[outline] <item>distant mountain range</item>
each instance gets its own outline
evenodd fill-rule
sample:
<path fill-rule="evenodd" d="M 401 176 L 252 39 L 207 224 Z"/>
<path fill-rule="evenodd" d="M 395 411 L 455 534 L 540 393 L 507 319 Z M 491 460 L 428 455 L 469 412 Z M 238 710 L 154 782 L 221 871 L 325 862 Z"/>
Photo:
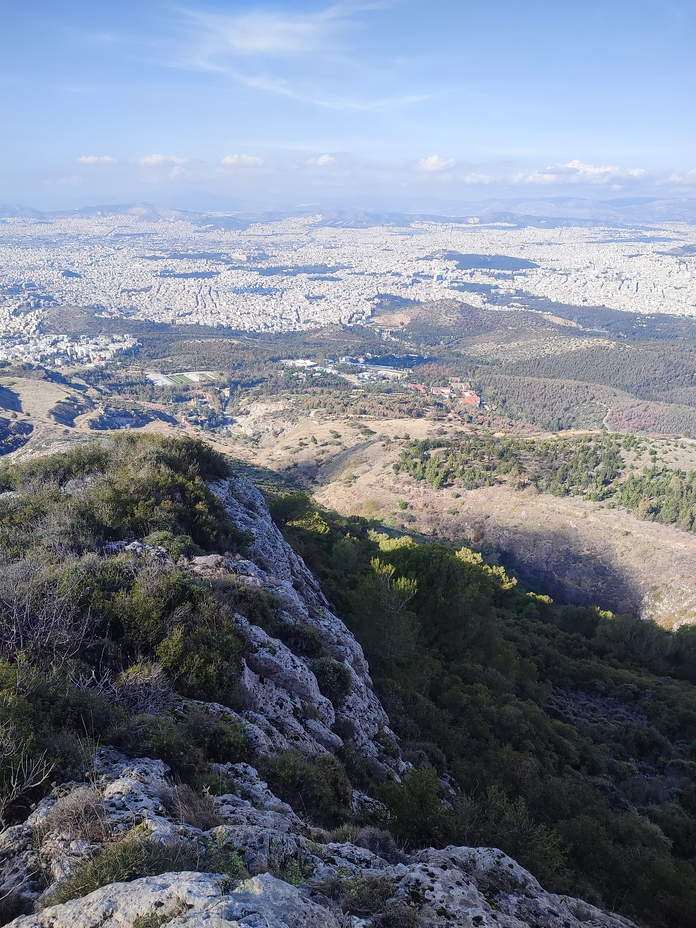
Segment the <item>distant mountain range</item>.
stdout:
<path fill-rule="evenodd" d="M 384 211 L 380 209 L 322 209 L 320 205 L 289 210 L 257 212 L 205 212 L 159 207 L 149 204 L 120 204 L 83 207 L 75 210 L 41 211 L 19 204 L 0 204 L 0 218 L 21 218 L 43 220 L 74 217 L 91 218 L 114 215 L 126 215 L 150 222 L 184 219 L 211 230 L 247 228 L 252 222 L 278 220 L 292 216 L 321 216 L 321 224 L 334 227 L 361 228 L 379 225 L 407 226 L 416 221 L 441 221 L 522 226 L 546 227 L 609 225 L 615 227 L 633 227 L 637 225 L 676 222 L 696 223 L 696 198 L 643 198 L 600 200 L 566 197 L 531 199 L 491 199 L 473 202 L 444 203 L 435 211 Z"/>

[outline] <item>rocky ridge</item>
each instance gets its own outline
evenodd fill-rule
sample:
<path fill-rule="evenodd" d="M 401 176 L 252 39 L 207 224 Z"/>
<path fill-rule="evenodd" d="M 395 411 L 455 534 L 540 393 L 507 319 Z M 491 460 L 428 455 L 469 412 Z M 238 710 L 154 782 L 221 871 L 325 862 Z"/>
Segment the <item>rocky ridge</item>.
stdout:
<path fill-rule="evenodd" d="M 603 913 L 582 901 L 546 893 L 534 877 L 497 849 L 464 847 L 430 848 L 407 857 L 385 833 L 369 827 L 334 835 L 318 829 L 274 794 L 251 764 L 216 764 L 211 771 L 226 787 L 222 795 L 207 798 L 195 815 L 181 813 L 181 791 L 163 760 L 128 757 L 106 746 L 94 753 L 83 781 L 57 785 L 24 822 L 0 833 L 0 909 L 7 899 L 23 914 L 10 924 L 17 928 L 149 928 L 159 925 L 286 928 L 390 928 L 427 928 L 454 924 L 479 928 L 633 928 L 631 921 Z M 248 481 L 232 478 L 214 485 L 230 519 L 252 537 L 245 557 L 213 555 L 194 558 L 189 568 L 200 576 L 224 576 L 274 595 L 283 622 L 314 628 L 332 659 L 346 667 L 350 680 L 346 697 L 336 706 L 323 695 L 309 662 L 241 614 L 235 619 L 246 640 L 242 680 L 249 707 L 238 713 L 217 704 L 201 704 L 209 713 L 223 713 L 243 725 L 257 755 L 272 755 L 294 747 L 309 757 L 335 753 L 348 739 L 381 777 L 403 777 L 410 769 L 399 757 L 387 757 L 376 736 L 381 732 L 393 738 L 385 711 L 374 693 L 362 648 L 327 603 L 310 571 L 284 540 L 274 524 L 261 494 Z M 127 882 L 113 882 L 76 899 L 52 905 L 64 887 L 98 854 L 130 841 L 176 853 L 187 866 Z M 197 872 L 222 859 L 235 862 L 239 872 Z M 369 805 L 370 799 L 354 790 L 354 807 Z"/>
<path fill-rule="evenodd" d="M 365 928 L 389 923 L 365 911 L 347 917 L 336 900 L 342 890 L 353 891 L 356 908 L 369 904 L 371 883 L 382 898 L 385 911 L 399 912 L 403 925 L 432 926 L 458 925 L 496 928 L 632 928 L 629 920 L 604 913 L 576 899 L 546 893 L 533 876 L 500 851 L 492 848 L 449 847 L 423 850 L 412 856 L 403 855 L 374 830 L 364 829 L 347 842 L 331 841 L 331 835 L 311 827 L 269 790 L 249 764 L 225 765 L 224 774 L 235 791 L 215 798 L 215 811 L 220 824 L 205 830 L 177 821 L 169 809 L 169 768 L 159 760 L 127 758 L 110 747 L 94 754 L 90 787 L 76 782 L 54 789 L 23 824 L 7 829 L 0 838 L 0 859 L 4 867 L 4 892 L 22 893 L 39 910 L 10 922 L 15 928 L 132 928 L 155 916 L 159 925 L 267 926 L 274 928 L 313 926 Z M 209 846 L 236 851 L 251 877 L 232 882 L 226 875 L 188 871 L 166 873 L 101 887 L 82 898 L 50 906 L 51 896 L 106 842 L 133 832 L 168 847 L 200 854 Z M 87 807 L 87 791 L 103 811 L 103 835 L 100 843 L 73 836 L 65 810 Z M 51 883 L 43 891 L 36 875 L 43 872 Z"/>

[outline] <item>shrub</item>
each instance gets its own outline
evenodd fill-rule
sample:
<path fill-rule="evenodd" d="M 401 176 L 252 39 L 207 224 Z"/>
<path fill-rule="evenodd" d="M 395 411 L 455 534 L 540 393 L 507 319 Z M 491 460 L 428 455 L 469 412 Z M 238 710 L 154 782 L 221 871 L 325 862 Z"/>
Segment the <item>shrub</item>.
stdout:
<path fill-rule="evenodd" d="M 170 532 L 166 531 L 160 531 L 149 534 L 144 540 L 147 545 L 163 547 L 174 561 L 178 561 L 182 557 L 190 558 L 202 553 L 202 549 L 194 543 L 190 535 L 174 535 Z"/>
<path fill-rule="evenodd" d="M 372 826 L 368 826 L 359 830 L 351 841 L 358 846 L 365 848 L 390 863 L 395 864 L 404 862 L 405 856 L 399 848 L 393 836 L 390 832 Z"/>
<path fill-rule="evenodd" d="M 332 755 L 324 755 L 311 761 L 305 758 L 297 750 L 291 750 L 272 758 L 262 758 L 259 763 L 259 771 L 277 795 L 296 809 L 302 809 L 308 817 L 323 825 L 332 826 L 346 819 L 348 815 L 352 793 L 350 782 L 341 763 Z"/>
<path fill-rule="evenodd" d="M 215 840 L 206 842 L 204 856 L 201 861 L 200 868 L 212 873 L 224 874 L 231 880 L 247 879 L 249 875 L 242 857 L 239 852 L 219 844 Z"/>
<path fill-rule="evenodd" d="M 161 797 L 163 803 L 170 814 L 178 823 L 192 826 L 203 831 L 207 831 L 220 824 L 220 818 L 216 811 L 213 798 L 207 794 L 197 794 L 188 784 L 177 784 L 162 792 Z"/>
<path fill-rule="evenodd" d="M 384 911 L 388 900 L 394 895 L 395 885 L 393 881 L 383 876 L 366 877 L 361 875 L 347 877 L 338 873 L 313 885 L 313 890 L 324 895 L 336 903 L 342 911 L 362 917 L 366 917 Z"/>
<path fill-rule="evenodd" d="M 311 878 L 314 872 L 314 867 L 309 863 L 304 861 L 298 857 L 293 857 L 286 861 L 282 868 L 274 873 L 281 880 L 295 886 L 299 886 Z"/>
<path fill-rule="evenodd" d="M 148 838 L 130 836 L 124 839 L 109 845 L 98 855 L 78 870 L 74 875 L 51 899 L 51 904 L 60 904 L 86 895 L 101 887 L 112 883 L 129 881 L 140 877 L 155 875 L 171 871 L 197 870 L 199 857 L 184 845 L 165 846 Z"/>
<path fill-rule="evenodd" d="M 387 912 L 381 913 L 371 921 L 371 928 L 420 928 L 425 924 L 419 913 L 415 909 L 405 905 L 398 905 Z"/>
<path fill-rule="evenodd" d="M 414 846 L 442 846 L 447 844 L 452 832 L 452 821 L 441 801 L 442 787 L 433 768 L 425 767 L 413 771 L 408 778 L 401 783 L 388 782 L 381 785 L 377 791 L 378 798 L 385 803 L 393 817 L 393 830 L 399 838 Z"/>
<path fill-rule="evenodd" d="M 140 757 L 146 756 L 161 759 L 171 768 L 174 774 L 184 779 L 192 777 L 205 766 L 205 759 L 186 736 L 177 722 L 169 717 L 155 717 L 146 715 L 136 717 L 114 732 L 113 744 L 131 756 Z"/>
<path fill-rule="evenodd" d="M 352 683 L 352 673 L 346 664 L 336 661 L 326 656 L 315 659 L 310 662 L 310 668 L 316 677 L 321 693 L 336 707 L 340 707 L 345 701 L 351 689 Z"/>
<path fill-rule="evenodd" d="M 237 763 L 250 760 L 254 753 L 244 725 L 206 711 L 202 707 L 192 706 L 179 722 L 185 736 L 202 751 L 207 761 L 215 763 Z"/>
<path fill-rule="evenodd" d="M 365 916 L 385 910 L 387 901 L 394 894 L 395 888 L 394 883 L 384 876 L 370 877 L 357 876 L 347 882 L 345 903 L 350 913 Z"/>
<path fill-rule="evenodd" d="M 306 491 L 297 491 L 282 495 L 269 504 L 269 510 L 274 521 L 278 526 L 282 527 L 292 522 L 305 518 L 312 511 L 312 502 L 311 497 Z"/>
<path fill-rule="evenodd" d="M 303 623 L 293 624 L 286 622 L 278 621 L 270 628 L 264 628 L 268 633 L 281 640 L 294 653 L 312 659 L 322 658 L 325 652 L 325 647 L 319 632 L 310 625 Z"/>
<path fill-rule="evenodd" d="M 177 719 L 166 717 L 140 716 L 130 720 L 114 733 L 113 743 L 131 756 L 149 756 L 164 760 L 171 768 L 174 775 L 185 781 L 192 782 L 207 772 L 210 762 L 233 763 L 251 760 L 253 754 L 248 737 L 242 725 L 224 720 L 194 706 L 185 717 Z"/>
<path fill-rule="evenodd" d="M 114 694 L 118 703 L 122 706 L 127 716 L 134 716 L 146 714 L 157 715 L 170 708 L 173 700 L 172 688 L 166 678 L 163 668 L 158 664 L 139 663 L 133 665 L 119 675 L 114 684 Z"/>

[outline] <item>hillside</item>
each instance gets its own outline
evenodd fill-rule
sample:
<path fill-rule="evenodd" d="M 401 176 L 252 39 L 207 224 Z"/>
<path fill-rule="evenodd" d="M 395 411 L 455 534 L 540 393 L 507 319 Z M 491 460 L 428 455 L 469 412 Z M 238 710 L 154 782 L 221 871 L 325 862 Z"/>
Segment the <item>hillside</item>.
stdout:
<path fill-rule="evenodd" d="M 0 716 L 1 912 L 19 928 L 112 925 L 133 928 L 206 923 L 216 911 L 224 924 L 417 926 L 476 925 L 628 928 L 629 922 L 593 907 L 614 908 L 648 926 L 691 925 L 695 914 L 696 771 L 689 745 L 696 739 L 692 630 L 668 634 L 652 624 L 592 609 L 559 607 L 519 585 L 468 549 L 423 542 L 314 509 L 304 494 L 275 495 L 269 505 L 248 480 L 233 476 L 224 457 L 198 441 L 127 435 L 1 468 L 0 514 L 4 568 L 0 582 Z"/>
<path fill-rule="evenodd" d="M 138 323 L 129 331 L 141 343 L 136 356 L 122 355 L 103 365 L 55 368 L 6 364 L 0 386 L 0 451 L 18 461 L 87 442 L 96 434 L 128 432 L 205 438 L 219 450 L 278 475 L 269 482 L 310 489 L 327 508 L 380 520 L 393 527 L 476 547 L 491 561 L 505 565 L 530 587 L 571 605 L 593 605 L 655 619 L 668 628 L 695 621 L 696 613 L 696 414 L 693 378 L 696 326 L 690 318 L 635 314 L 534 300 L 521 299 L 476 307 L 459 300 L 379 301 L 369 325 L 327 326 L 304 332 L 242 336 L 227 329 Z M 583 461 L 583 443 L 606 438 L 617 444 L 620 461 L 600 461 L 601 487 L 545 479 L 549 448 L 560 447 L 559 459 Z M 49 311 L 55 330 L 119 335 L 126 323 L 65 306 Z M 437 458 L 444 454 L 457 460 L 454 472 L 443 460 L 430 481 L 415 468 L 392 472 L 404 454 Z M 492 441 L 502 466 L 481 471 L 480 450 Z M 479 392 L 481 407 L 463 404 L 466 387 Z M 204 379 L 188 378 L 185 371 L 206 371 Z M 427 443 L 415 452 L 411 442 Z"/>

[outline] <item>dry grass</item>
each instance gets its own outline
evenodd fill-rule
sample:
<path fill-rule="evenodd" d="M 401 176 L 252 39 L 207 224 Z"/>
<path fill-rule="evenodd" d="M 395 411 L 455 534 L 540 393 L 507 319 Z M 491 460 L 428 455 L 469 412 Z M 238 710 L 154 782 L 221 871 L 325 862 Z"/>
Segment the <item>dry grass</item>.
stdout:
<path fill-rule="evenodd" d="M 377 916 L 371 922 L 371 928 L 420 928 L 425 924 L 419 913 L 414 909 L 405 905 L 399 905 Z"/>
<path fill-rule="evenodd" d="M 91 787 L 85 786 L 76 789 L 66 796 L 59 799 L 51 810 L 46 821 L 45 830 L 67 836 L 72 840 L 82 839 L 90 843 L 104 843 L 110 835 L 111 830 L 104 801 L 97 791 Z"/>
<path fill-rule="evenodd" d="M 220 824 L 221 820 L 216 811 L 213 797 L 207 794 L 197 794 L 188 784 L 178 784 L 171 787 L 161 794 L 162 801 L 170 815 L 179 823 L 188 825 L 206 831 Z"/>
<path fill-rule="evenodd" d="M 22 915 L 27 915 L 31 913 L 32 909 L 31 901 L 26 897 L 14 890 L 10 890 L 4 893 L 0 893 L 0 925 L 4 925 L 16 918 Z"/>

